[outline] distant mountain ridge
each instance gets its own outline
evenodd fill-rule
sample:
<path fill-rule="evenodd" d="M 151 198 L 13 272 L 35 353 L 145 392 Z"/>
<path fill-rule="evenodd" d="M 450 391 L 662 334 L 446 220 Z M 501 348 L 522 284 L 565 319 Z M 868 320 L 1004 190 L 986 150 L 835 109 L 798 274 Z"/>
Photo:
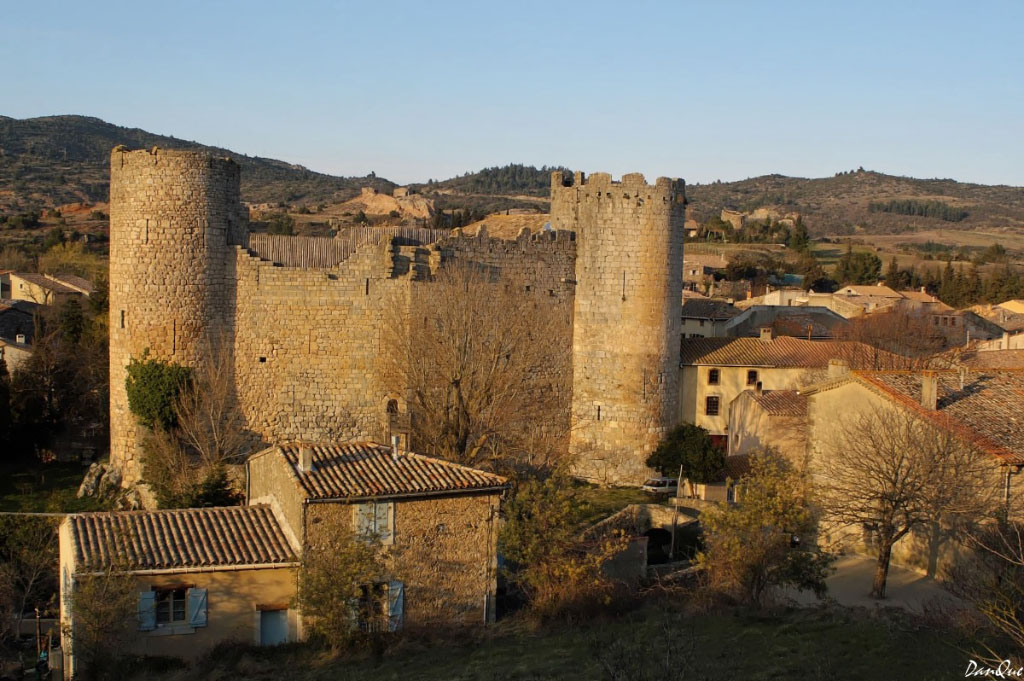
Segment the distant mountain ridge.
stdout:
<path fill-rule="evenodd" d="M 364 185 L 390 192 L 396 184 L 376 177 L 344 178 L 315 172 L 298 165 L 268 158 L 252 157 L 225 149 L 152 133 L 136 128 L 121 127 L 93 117 L 72 115 L 17 119 L 0 116 L 0 205 L 17 200 L 22 204 L 30 202 L 48 206 L 80 201 L 107 201 L 109 185 L 109 159 L 111 150 L 119 144 L 133 149 L 155 147 L 202 150 L 220 156 L 230 156 L 242 166 L 242 192 L 244 200 L 256 203 L 292 202 L 301 200 L 334 202 L 346 200 L 356 195 Z"/>
<path fill-rule="evenodd" d="M 248 156 L 229 150 L 115 125 L 93 117 L 70 115 L 23 119 L 0 116 L 0 211 L 32 205 L 44 207 L 79 201 L 105 201 L 108 193 L 110 149 L 120 144 L 133 148 L 161 147 L 203 150 L 236 159 L 242 166 L 242 199 L 254 203 L 339 203 L 355 196 L 366 185 L 388 193 L 397 185 L 379 177 L 347 178 L 318 173 L 285 161 Z M 1024 188 L 965 183 L 947 179 L 918 179 L 860 170 L 814 179 L 769 175 L 739 181 L 687 185 L 691 216 L 703 223 L 727 208 L 747 212 L 766 207 L 780 214 L 800 213 L 812 233 L 896 233 L 935 228 L 971 230 L 980 228 L 1024 232 Z M 558 167 L 511 164 L 483 169 L 446 180 L 410 185 L 434 198 L 439 209 L 489 212 L 514 208 L 545 210 L 551 171 Z M 912 210 L 916 201 L 929 206 L 929 210 Z M 955 222 L 943 221 L 942 214 L 959 216 Z M 884 207 L 911 205 L 909 210 L 889 210 Z"/>

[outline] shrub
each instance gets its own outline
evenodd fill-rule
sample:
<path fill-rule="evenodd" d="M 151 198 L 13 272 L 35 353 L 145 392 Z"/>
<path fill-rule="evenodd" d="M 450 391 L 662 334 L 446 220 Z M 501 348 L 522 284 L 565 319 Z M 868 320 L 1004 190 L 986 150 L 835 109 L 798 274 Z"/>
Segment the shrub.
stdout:
<path fill-rule="evenodd" d="M 151 429 L 156 427 L 167 429 L 176 425 L 175 401 L 180 392 L 189 382 L 191 373 L 189 369 L 173 363 L 149 358 L 147 349 L 140 358 L 131 358 L 127 371 L 126 386 L 129 408 L 143 426 Z"/>
<path fill-rule="evenodd" d="M 647 465 L 661 472 L 665 476 L 674 477 L 682 471 L 682 477 L 693 483 L 711 483 L 720 481 L 724 472 L 725 457 L 722 449 L 714 445 L 707 430 L 693 424 L 682 424 L 669 432 L 646 461 Z"/>
<path fill-rule="evenodd" d="M 762 606 L 778 588 L 788 587 L 812 591 L 821 598 L 826 590 L 825 582 L 833 557 L 828 554 L 799 548 L 799 539 L 813 536 L 817 521 L 812 511 L 807 475 L 790 467 L 781 457 L 768 453 L 754 456 L 750 474 L 742 479 L 740 503 L 714 506 L 703 511 L 701 517 L 704 533 L 705 550 L 698 555 L 698 562 L 706 571 L 710 587 L 744 602 Z"/>

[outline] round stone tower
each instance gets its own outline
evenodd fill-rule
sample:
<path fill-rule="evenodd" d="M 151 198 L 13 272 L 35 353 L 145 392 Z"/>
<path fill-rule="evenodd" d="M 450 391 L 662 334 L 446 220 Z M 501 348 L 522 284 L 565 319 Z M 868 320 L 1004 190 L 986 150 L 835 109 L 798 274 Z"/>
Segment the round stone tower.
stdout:
<path fill-rule="evenodd" d="M 555 172 L 551 182 L 551 224 L 554 229 L 573 229 L 577 234 L 576 285 L 573 334 L 573 384 L 570 450 L 578 476 L 604 483 L 639 484 L 651 473 L 644 461 L 662 437 L 679 420 L 679 399 L 683 242 L 685 215 L 685 183 L 662 177 L 650 186 L 641 174 L 624 175 L 621 182 L 613 182 L 608 174 L 596 173 L 586 179 L 582 173 L 571 175 Z"/>
<path fill-rule="evenodd" d="M 125 485 L 139 480 L 138 425 L 128 406 L 125 384 L 128 361 L 148 351 L 151 357 L 195 367 L 209 338 L 216 341 L 234 290 L 226 285 L 228 243 L 241 243 L 248 228 L 239 193 L 239 165 L 228 159 L 219 159 L 205 153 L 174 150 L 129 151 L 119 147 L 112 152 L 110 183 L 110 253 L 109 292 L 111 463 L 120 469 Z"/>

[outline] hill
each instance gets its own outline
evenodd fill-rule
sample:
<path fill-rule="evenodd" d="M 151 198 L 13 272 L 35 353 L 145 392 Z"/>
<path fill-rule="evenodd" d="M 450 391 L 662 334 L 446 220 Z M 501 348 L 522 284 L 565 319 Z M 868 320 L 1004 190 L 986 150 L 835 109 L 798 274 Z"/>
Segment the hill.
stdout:
<path fill-rule="evenodd" d="M 152 133 L 136 128 L 121 127 L 92 117 L 66 115 L 26 119 L 17 119 L 0 116 L 0 208 L 50 207 L 73 202 L 102 202 L 107 200 L 109 183 L 109 160 L 111 149 L 119 144 L 134 148 L 158 147 L 203 150 L 219 156 L 230 156 L 242 165 L 242 200 L 254 203 L 337 202 L 348 200 L 359 193 L 361 186 L 371 186 L 390 193 L 395 184 L 377 177 L 345 178 L 313 172 L 301 166 L 267 158 L 251 157 L 225 149 Z"/>
<path fill-rule="evenodd" d="M 832 177 L 811 179 L 771 175 L 739 181 L 688 185 L 687 192 L 694 218 L 702 223 L 726 209 L 750 212 L 758 208 L 775 208 L 781 213 L 797 212 L 803 215 L 805 223 L 814 234 L 851 234 L 857 232 L 892 234 L 934 229 L 1024 231 L 1024 188 L 970 184 L 948 179 L 915 179 L 862 170 L 836 174 Z"/>
<path fill-rule="evenodd" d="M 378 177 L 346 178 L 322 174 L 279 160 L 256 157 L 81 116 L 54 116 L 21 120 L 0 116 L 0 213 L 14 214 L 29 208 L 47 208 L 75 202 L 98 203 L 107 200 L 110 150 L 115 146 L 198 149 L 235 158 L 242 165 L 242 196 L 247 202 L 312 207 L 342 203 L 358 196 L 362 187 L 370 186 L 389 194 L 396 185 Z M 747 212 L 766 207 L 779 214 L 800 213 L 812 234 L 921 234 L 921 238 L 940 231 L 976 232 L 990 242 L 993 234 L 1024 233 L 1024 188 L 980 185 L 945 179 L 916 179 L 860 170 L 814 179 L 770 175 L 738 181 L 688 185 L 691 216 L 703 223 L 727 208 Z M 512 164 L 487 168 L 448 179 L 409 186 L 431 200 L 438 211 L 468 211 L 475 215 L 510 211 L 546 212 L 551 171 L 559 168 Z"/>

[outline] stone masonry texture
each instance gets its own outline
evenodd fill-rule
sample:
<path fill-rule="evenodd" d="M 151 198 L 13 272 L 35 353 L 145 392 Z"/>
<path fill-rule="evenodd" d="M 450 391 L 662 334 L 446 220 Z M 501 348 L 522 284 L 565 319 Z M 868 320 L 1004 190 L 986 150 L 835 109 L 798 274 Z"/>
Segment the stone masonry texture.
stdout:
<path fill-rule="evenodd" d="M 679 369 L 685 193 L 682 181 L 659 178 L 653 186 L 646 183 L 642 174 L 628 174 L 616 183 L 606 173 L 569 175 L 559 171 L 552 174 L 551 201 L 551 227 L 577 232 L 576 286 L 572 343 L 573 365 L 570 448 L 578 476 L 604 483 L 635 483 L 650 473 L 643 462 L 669 428 L 677 424 L 679 412 Z"/>
<path fill-rule="evenodd" d="M 551 338 L 549 377 L 559 405 L 550 416 L 552 432 L 565 433 L 566 447 L 576 458 L 578 475 L 597 481 L 638 484 L 648 473 L 643 459 L 679 416 L 679 353 L 684 195 L 682 182 L 662 178 L 650 186 L 637 174 L 613 183 L 608 175 L 557 177 L 552 180 L 552 230 L 508 240 L 462 235 L 459 231 L 428 245 L 397 238 L 359 247 L 350 257 L 331 267 L 283 267 L 249 247 L 247 213 L 240 201 L 238 164 L 202 153 L 168 150 L 128 151 L 117 147 L 111 157 L 110 339 L 111 459 L 129 485 L 140 480 L 139 428 L 129 410 L 124 386 L 128 361 L 146 351 L 153 357 L 195 367 L 212 342 L 230 350 L 234 386 L 255 446 L 288 441 L 383 440 L 387 432 L 387 401 L 405 402 L 381 359 L 383 334 L 404 332 L 393 324 L 395 305 L 406 316 L 430 293 L 432 276 L 445 262 L 464 261 L 501 274 L 513 273 L 527 283 L 524 295 L 537 295 L 564 315 L 563 337 Z"/>

